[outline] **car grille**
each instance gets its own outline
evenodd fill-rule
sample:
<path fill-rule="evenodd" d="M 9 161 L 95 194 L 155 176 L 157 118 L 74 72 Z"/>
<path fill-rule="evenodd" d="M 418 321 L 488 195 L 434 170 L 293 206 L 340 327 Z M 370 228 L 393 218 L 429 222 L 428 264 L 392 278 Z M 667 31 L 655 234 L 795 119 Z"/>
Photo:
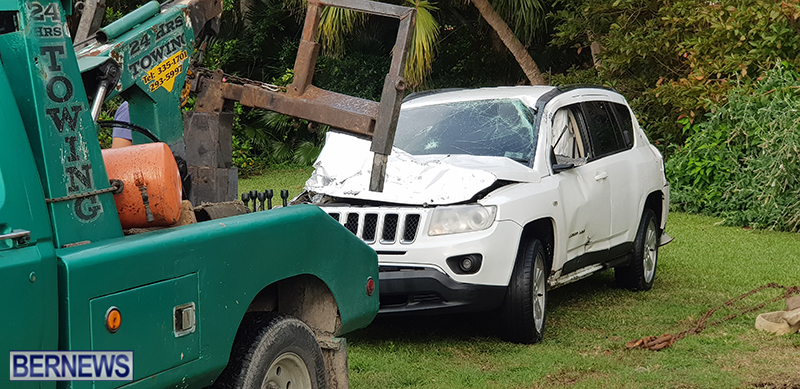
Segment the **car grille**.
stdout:
<path fill-rule="evenodd" d="M 346 221 L 344 225 L 349 231 L 355 234 L 357 234 L 358 227 L 359 221 L 359 215 L 357 214 L 349 214 L 346 219 Z"/>
<path fill-rule="evenodd" d="M 347 229 L 368 244 L 378 243 L 382 245 L 403 244 L 409 244 L 415 241 L 421 225 L 422 217 L 421 213 L 405 212 L 397 210 L 385 211 L 365 211 L 348 209 L 344 211 L 328 208 L 323 208 L 332 218 L 340 223 Z"/>

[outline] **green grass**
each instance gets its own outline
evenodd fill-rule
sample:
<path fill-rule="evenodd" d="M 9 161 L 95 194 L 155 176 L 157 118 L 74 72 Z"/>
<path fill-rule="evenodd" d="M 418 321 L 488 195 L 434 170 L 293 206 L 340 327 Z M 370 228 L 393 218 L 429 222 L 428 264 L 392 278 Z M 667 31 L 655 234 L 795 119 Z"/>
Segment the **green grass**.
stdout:
<path fill-rule="evenodd" d="M 544 342 L 534 345 L 519 345 L 502 342 L 495 331 L 497 317 L 493 314 L 457 315 L 434 317 L 379 318 L 368 328 L 348 335 L 351 384 L 353 388 L 495 388 L 720 388 L 755 387 L 797 388 L 800 380 L 800 335 L 777 337 L 756 331 L 753 327 L 756 313 L 748 314 L 679 341 L 670 348 L 659 352 L 624 349 L 625 341 L 648 335 L 673 334 L 692 328 L 705 311 L 731 298 L 770 281 L 792 286 L 800 281 L 800 235 L 757 231 L 715 225 L 716 219 L 684 214 L 672 214 L 667 229 L 675 241 L 661 250 L 656 282 L 652 291 L 641 293 L 623 291 L 614 286 L 613 272 L 608 271 L 550 292 L 547 326 Z M 753 304 L 778 295 L 778 290 L 763 291 L 747 301 Z M 783 302 L 773 304 L 761 311 L 783 310 Z M 715 319 L 737 311 L 725 308 L 714 315 Z"/>
<path fill-rule="evenodd" d="M 285 189 L 289 190 L 289 199 L 291 199 L 300 193 L 306 180 L 309 178 L 313 170 L 313 167 L 281 167 L 279 168 L 274 168 L 264 171 L 262 175 L 241 179 L 239 181 L 239 193 L 254 190 L 262 192 L 268 189 L 273 189 L 274 193 L 273 204 L 277 205 L 280 204 L 280 190 Z"/>
<path fill-rule="evenodd" d="M 347 335 L 351 386 L 355 388 L 767 388 L 800 388 L 800 335 L 775 336 L 754 330 L 755 312 L 709 328 L 697 335 L 691 335 L 662 351 L 625 350 L 625 341 L 649 335 L 673 334 L 692 328 L 707 310 L 760 285 L 771 282 L 787 285 L 800 285 L 800 235 L 717 226 L 718 219 L 685 214 L 671 214 L 667 230 L 676 240 L 661 249 L 655 285 L 652 291 L 639 293 L 616 289 L 611 270 L 550 292 L 545 340 L 537 345 L 517 345 L 500 341 L 496 334 L 497 316 L 492 313 L 483 314 L 386 318 L 380 317 L 367 328 Z M 310 173 L 310 169 L 288 170 L 260 179 L 242 180 L 241 189 L 298 188 Z M 777 290 L 767 290 L 745 301 L 754 304 L 778 295 Z M 760 312 L 785 309 L 781 301 L 768 306 Z M 734 309 L 722 309 L 713 316 L 715 320 L 738 310 Z"/>

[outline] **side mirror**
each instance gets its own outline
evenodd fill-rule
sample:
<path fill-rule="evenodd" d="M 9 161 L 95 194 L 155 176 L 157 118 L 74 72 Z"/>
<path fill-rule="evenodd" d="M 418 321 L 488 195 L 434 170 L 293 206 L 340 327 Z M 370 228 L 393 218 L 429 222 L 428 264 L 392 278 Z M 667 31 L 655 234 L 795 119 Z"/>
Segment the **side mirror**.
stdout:
<path fill-rule="evenodd" d="M 563 164 L 559 164 L 558 165 L 553 146 L 551 146 L 550 151 L 550 160 L 551 164 L 554 174 L 558 174 L 562 171 L 571 169 L 576 166 L 572 163 Z"/>
<path fill-rule="evenodd" d="M 562 171 L 569 170 L 575 167 L 576 166 L 572 163 L 567 163 L 569 164 L 556 164 L 552 165 L 552 167 L 554 174 L 558 174 Z"/>

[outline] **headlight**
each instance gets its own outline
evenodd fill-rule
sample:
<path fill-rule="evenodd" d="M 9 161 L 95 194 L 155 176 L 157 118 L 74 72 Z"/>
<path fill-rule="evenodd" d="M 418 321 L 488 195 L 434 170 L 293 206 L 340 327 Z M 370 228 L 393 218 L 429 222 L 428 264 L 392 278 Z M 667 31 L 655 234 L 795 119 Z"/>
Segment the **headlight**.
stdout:
<path fill-rule="evenodd" d="M 444 206 L 435 208 L 432 214 L 428 235 L 433 236 L 459 233 L 484 230 L 490 227 L 495 220 L 496 212 L 496 206 L 466 205 L 462 206 Z"/>

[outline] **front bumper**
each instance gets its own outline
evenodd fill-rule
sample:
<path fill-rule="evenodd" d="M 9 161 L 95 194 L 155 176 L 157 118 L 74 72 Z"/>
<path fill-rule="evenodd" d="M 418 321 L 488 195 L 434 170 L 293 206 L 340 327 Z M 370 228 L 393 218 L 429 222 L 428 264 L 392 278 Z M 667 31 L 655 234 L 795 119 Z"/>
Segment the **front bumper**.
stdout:
<path fill-rule="evenodd" d="M 329 205 L 321 208 L 377 252 L 380 266 L 379 278 L 380 304 L 379 314 L 402 313 L 430 313 L 486 311 L 498 307 L 502 302 L 514 265 L 522 229 L 517 223 L 507 220 L 499 220 L 486 230 L 438 236 L 428 236 L 430 214 L 434 208 L 373 206 L 343 206 Z M 479 253 L 482 257 L 482 264 L 476 273 L 469 274 L 457 273 L 447 262 L 447 258 Z"/>
<path fill-rule="evenodd" d="M 380 307 L 379 314 L 389 314 L 412 313 L 418 314 L 431 313 L 447 313 L 488 311 L 499 307 L 505 297 L 506 287 L 502 286 L 492 286 L 462 283 L 456 281 L 440 271 L 432 268 L 382 266 L 379 273 L 380 289 Z"/>

